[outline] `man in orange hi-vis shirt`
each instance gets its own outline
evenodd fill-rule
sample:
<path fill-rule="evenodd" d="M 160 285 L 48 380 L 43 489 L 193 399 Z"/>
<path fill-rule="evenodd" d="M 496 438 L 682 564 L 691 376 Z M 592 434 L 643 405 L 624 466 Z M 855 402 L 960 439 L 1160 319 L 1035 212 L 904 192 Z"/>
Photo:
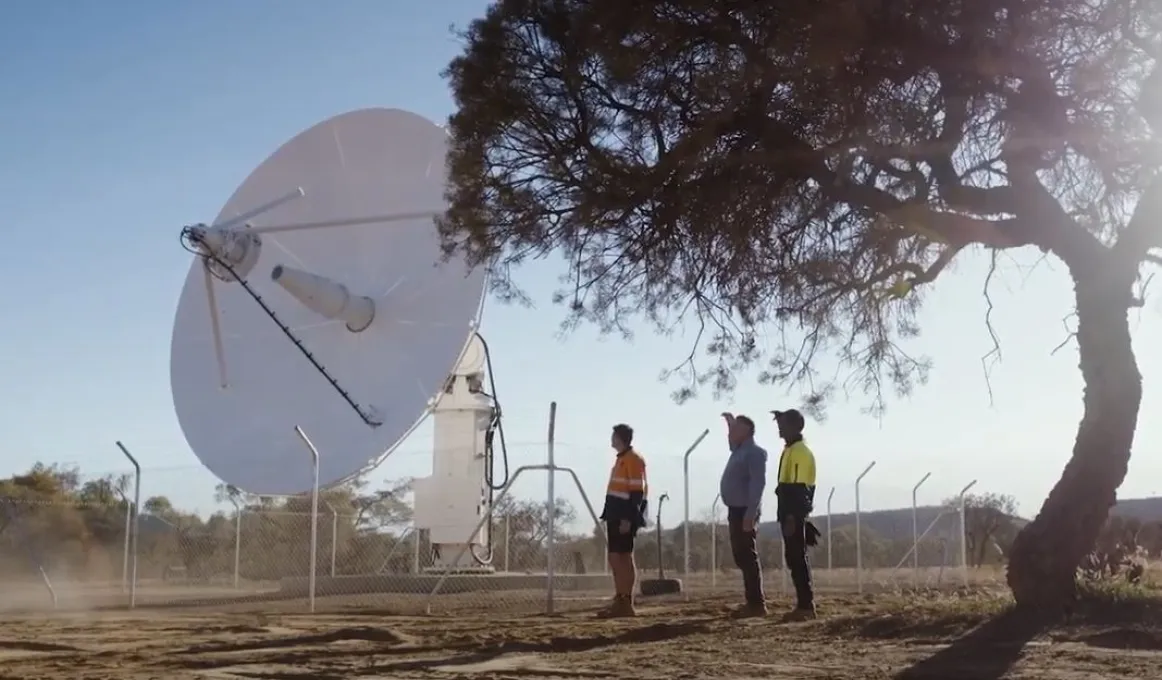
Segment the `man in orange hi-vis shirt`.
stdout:
<path fill-rule="evenodd" d="M 608 542 L 608 559 L 615 586 L 615 597 L 610 607 L 599 614 L 603 617 L 625 617 L 634 616 L 633 592 L 636 580 L 636 566 L 633 555 L 636 533 L 646 524 L 647 498 L 646 464 L 641 455 L 632 447 L 633 429 L 624 423 L 613 426 L 611 442 L 616 454 L 609 481 L 602 515 Z"/>

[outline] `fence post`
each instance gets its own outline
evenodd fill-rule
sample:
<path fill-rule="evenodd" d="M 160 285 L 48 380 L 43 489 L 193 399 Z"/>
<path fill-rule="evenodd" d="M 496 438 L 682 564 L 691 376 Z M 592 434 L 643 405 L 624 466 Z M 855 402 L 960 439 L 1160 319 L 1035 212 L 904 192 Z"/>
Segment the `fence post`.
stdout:
<path fill-rule="evenodd" d="M 546 613 L 550 615 L 554 614 L 555 586 L 555 476 L 556 469 L 555 460 L 555 431 L 557 404 L 554 400 L 550 405 L 547 448 L 548 481 L 547 492 L 548 497 L 547 558 L 547 590 Z"/>
<path fill-rule="evenodd" d="M 914 588 L 918 588 L 920 579 L 918 552 L 918 520 L 917 501 L 918 489 L 930 478 L 931 472 L 925 473 L 913 488 L 912 493 L 912 524 L 913 546 L 912 558 L 913 566 L 913 582 Z"/>
<path fill-rule="evenodd" d="M 125 504 L 124 533 L 122 583 L 122 593 L 128 593 L 129 588 L 129 569 L 132 513 L 133 507 L 133 503 L 126 495 L 123 499 Z"/>
<path fill-rule="evenodd" d="M 690 514 L 689 459 L 692 453 L 710 433 L 708 427 L 698 436 L 686 451 L 683 458 L 684 496 L 684 521 L 683 525 L 684 557 L 683 573 L 685 578 L 689 579 L 690 563 Z"/>
<path fill-rule="evenodd" d="M 828 495 L 826 503 L 827 515 L 826 527 L 827 551 L 827 569 L 832 579 L 834 575 L 832 571 L 833 566 L 832 557 L 832 500 L 836 489 L 833 485 Z"/>
<path fill-rule="evenodd" d="M 966 513 L 966 496 L 969 490 L 974 487 L 977 482 L 975 479 L 962 489 L 959 495 L 959 508 L 960 536 L 961 548 L 960 552 L 962 577 L 963 585 L 967 587 L 969 582 L 967 546 Z"/>
<path fill-rule="evenodd" d="M 416 529 L 413 524 L 413 533 L 414 541 L 413 546 L 413 573 L 418 575 L 420 571 L 421 539 L 421 529 L 417 528 Z"/>
<path fill-rule="evenodd" d="M 137 566 L 138 560 L 137 554 L 138 550 L 139 519 L 141 486 L 141 467 L 135 458 L 121 442 L 117 440 L 116 445 L 131 463 L 135 471 L 135 478 L 133 512 L 133 519 L 131 529 L 131 562 L 129 592 L 129 608 L 133 609 L 136 605 Z"/>
<path fill-rule="evenodd" d="M 314 614 L 316 608 L 316 577 L 317 555 L 318 504 L 319 500 L 319 452 L 302 429 L 296 425 L 294 430 L 310 452 L 312 460 L 313 474 L 313 481 L 311 491 L 311 501 L 312 505 L 310 529 L 310 549 L 308 587 L 309 611 Z"/>
<path fill-rule="evenodd" d="M 237 590 L 240 585 L 240 555 L 241 533 L 242 507 L 236 498 L 231 496 L 230 501 L 234 506 L 236 511 L 235 520 L 235 532 L 233 570 L 233 587 Z"/>
<path fill-rule="evenodd" d="M 717 560 L 717 535 L 718 523 L 717 508 L 721 499 L 720 495 L 716 495 L 711 507 L 711 558 L 711 588 L 716 587 L 718 569 Z"/>
<path fill-rule="evenodd" d="M 337 511 L 329 501 L 323 500 L 331 515 L 332 519 L 331 534 L 330 559 L 330 577 L 334 578 L 336 574 L 337 538 L 338 522 Z"/>
<path fill-rule="evenodd" d="M 863 590 L 862 550 L 861 547 L 861 522 L 860 485 L 863 479 L 874 467 L 876 463 L 873 460 L 857 478 L 855 485 L 855 537 L 856 559 L 857 592 L 862 594 Z"/>
<path fill-rule="evenodd" d="M 510 517 L 508 513 L 506 513 L 504 519 L 504 544 L 503 567 L 503 571 L 506 573 L 510 573 Z"/>

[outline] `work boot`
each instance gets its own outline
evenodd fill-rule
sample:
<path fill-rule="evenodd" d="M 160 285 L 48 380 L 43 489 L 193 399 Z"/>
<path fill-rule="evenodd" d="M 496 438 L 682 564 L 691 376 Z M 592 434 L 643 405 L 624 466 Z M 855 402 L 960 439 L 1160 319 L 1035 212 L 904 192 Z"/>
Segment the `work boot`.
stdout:
<path fill-rule="evenodd" d="M 739 619 L 748 618 L 759 618 L 767 616 L 768 612 L 764 603 L 747 603 L 735 609 L 731 613 L 731 618 Z"/>
<path fill-rule="evenodd" d="M 818 616 L 814 605 L 808 606 L 799 606 L 786 614 L 783 618 L 784 622 L 797 622 L 813 620 Z"/>
<path fill-rule="evenodd" d="M 621 595 L 617 595 L 609 607 L 598 612 L 597 618 L 627 618 L 636 616 L 636 611 L 633 602 L 632 596 Z"/>

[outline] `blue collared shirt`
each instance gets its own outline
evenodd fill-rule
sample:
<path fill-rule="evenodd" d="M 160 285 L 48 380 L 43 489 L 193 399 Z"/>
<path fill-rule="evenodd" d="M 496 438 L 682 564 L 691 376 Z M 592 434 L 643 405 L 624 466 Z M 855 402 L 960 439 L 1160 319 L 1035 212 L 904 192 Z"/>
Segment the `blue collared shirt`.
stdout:
<path fill-rule="evenodd" d="M 732 449 L 722 474 L 720 485 L 720 493 L 723 504 L 729 508 L 746 508 L 746 519 L 757 520 L 761 512 L 761 503 L 766 483 L 766 471 L 768 459 L 767 451 L 758 445 L 751 439 Z"/>

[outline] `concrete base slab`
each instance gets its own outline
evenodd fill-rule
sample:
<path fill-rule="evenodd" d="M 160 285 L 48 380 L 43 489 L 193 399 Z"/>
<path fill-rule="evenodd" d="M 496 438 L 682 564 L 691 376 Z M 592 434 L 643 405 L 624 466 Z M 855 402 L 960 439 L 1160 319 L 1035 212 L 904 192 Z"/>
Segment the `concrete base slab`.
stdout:
<path fill-rule="evenodd" d="M 316 596 L 350 595 L 376 593 L 429 594 L 443 575 L 439 574 L 388 574 L 354 576 L 318 577 L 316 581 Z M 452 594 L 481 591 L 548 590 L 548 574 L 526 574 L 494 573 L 490 574 L 450 574 L 439 591 L 444 594 Z M 612 580 L 608 574 L 570 574 L 554 576 L 554 586 L 557 591 L 603 591 L 612 588 Z M 299 597 L 308 595 L 309 581 L 305 578 L 291 578 L 280 581 L 279 594 L 290 597 Z"/>

